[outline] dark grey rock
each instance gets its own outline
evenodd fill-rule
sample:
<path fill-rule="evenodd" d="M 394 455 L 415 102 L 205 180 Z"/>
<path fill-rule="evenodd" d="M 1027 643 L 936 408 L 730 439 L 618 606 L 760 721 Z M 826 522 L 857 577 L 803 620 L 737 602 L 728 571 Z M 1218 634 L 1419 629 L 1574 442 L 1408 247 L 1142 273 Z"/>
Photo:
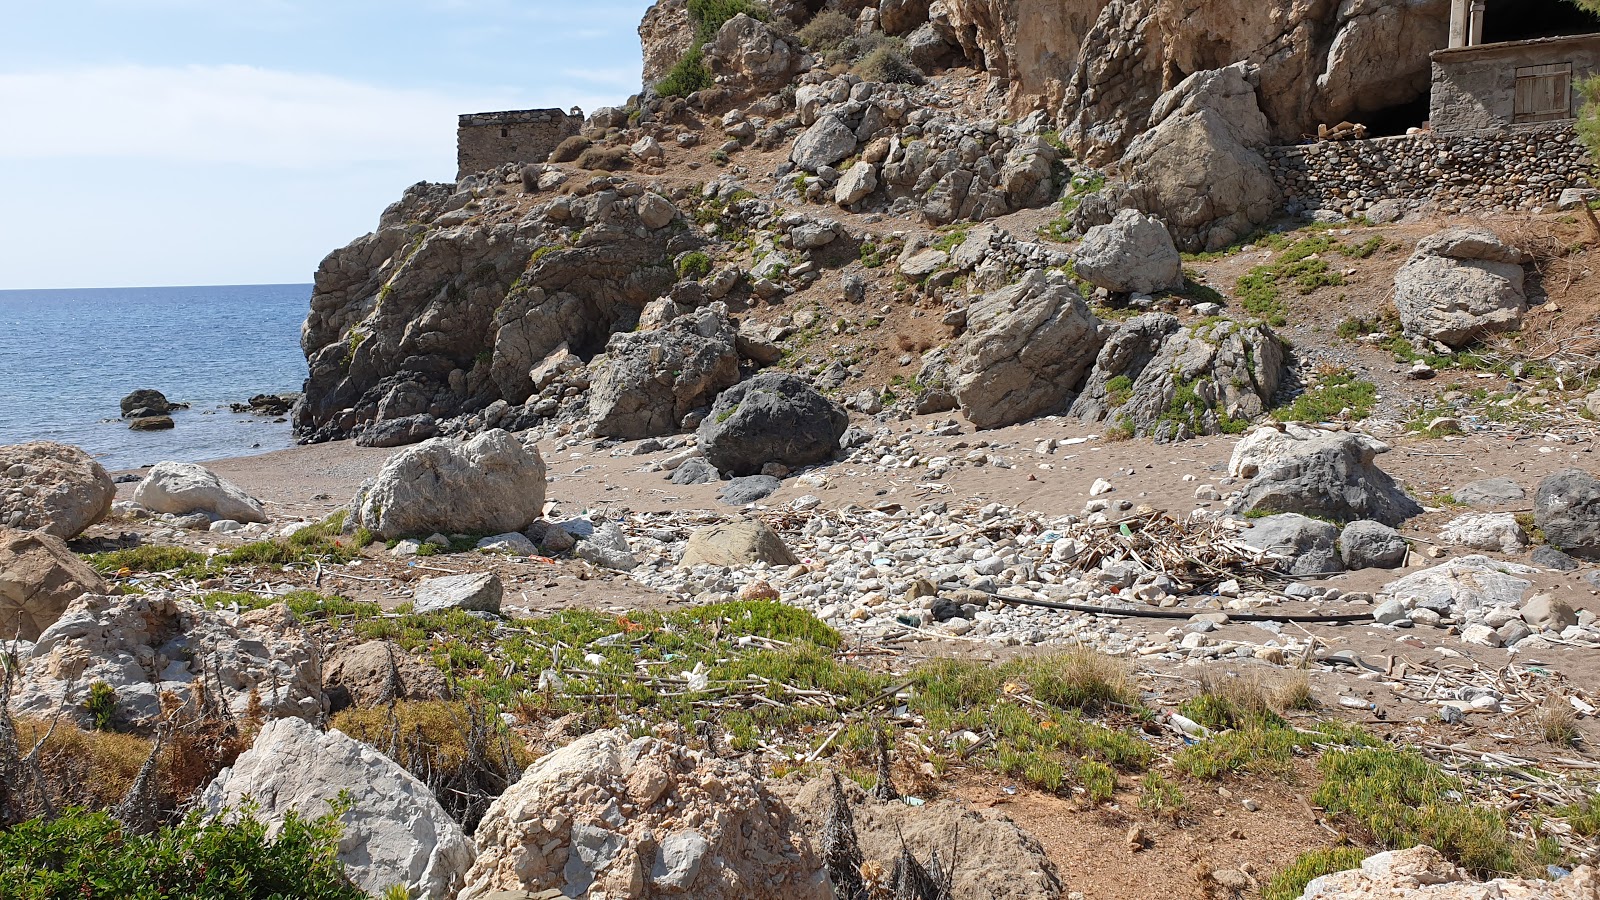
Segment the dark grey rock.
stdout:
<path fill-rule="evenodd" d="M 1393 529 L 1381 523 L 1367 520 L 1361 520 L 1348 524 L 1340 534 L 1339 543 L 1341 556 L 1346 567 L 1352 570 L 1375 568 L 1393 569 L 1403 565 L 1408 548 L 1405 540 Z"/>
<path fill-rule="evenodd" d="M 1453 490 L 1453 496 L 1456 501 L 1471 506 L 1481 508 L 1492 508 L 1506 505 L 1526 499 L 1526 491 L 1512 480 L 1505 478 L 1489 478 L 1475 481 L 1463 485 Z"/>
<path fill-rule="evenodd" d="M 1574 556 L 1592 559 L 1600 558 L 1600 481 L 1585 471 L 1574 469 L 1550 475 L 1541 480 L 1536 493 L 1534 506 L 1535 524 L 1543 533 L 1547 544 Z"/>
<path fill-rule="evenodd" d="M 714 483 L 720 480 L 720 473 L 708 461 L 700 457 L 694 457 L 687 460 L 674 470 L 670 478 L 671 483 L 679 485 L 693 485 Z"/>
<path fill-rule="evenodd" d="M 779 463 L 792 469 L 819 463 L 834 457 L 849 420 L 844 410 L 815 390 L 806 380 L 789 374 L 762 373 L 719 394 L 709 414 L 697 431 L 698 442 L 707 461 L 721 472 L 736 476 L 755 475 L 769 463 Z"/>
<path fill-rule="evenodd" d="M 1280 568 L 1291 576 L 1343 571 L 1344 567 L 1338 552 L 1339 529 L 1331 523 L 1292 513 L 1264 517 L 1256 520 L 1240 534 L 1240 540 L 1245 544 L 1285 558 Z"/>
<path fill-rule="evenodd" d="M 171 408 L 167 399 L 161 392 L 151 389 L 139 389 L 122 398 L 120 405 L 122 416 L 126 418 L 138 418 L 142 409 L 142 416 L 156 416 L 166 414 Z"/>
<path fill-rule="evenodd" d="M 1538 545 L 1533 551 L 1531 557 L 1532 564 L 1544 568 L 1560 571 L 1574 571 L 1580 567 L 1580 563 L 1570 555 L 1556 548 L 1545 545 Z"/>
<path fill-rule="evenodd" d="M 1368 519 L 1393 527 L 1422 512 L 1422 507 L 1374 462 L 1376 455 L 1389 449 L 1380 442 L 1360 433 L 1331 432 L 1291 425 L 1282 432 L 1261 429 L 1237 444 L 1229 471 L 1239 477 L 1250 477 L 1238 505 L 1238 510 L 1312 515 L 1340 522 Z"/>
<path fill-rule="evenodd" d="M 723 502 L 732 505 L 743 505 L 761 500 L 778 490 L 781 486 L 780 480 L 772 476 L 754 475 L 732 479 L 719 493 L 719 499 Z"/>
<path fill-rule="evenodd" d="M 355 440 L 356 446 L 383 448 L 396 447 L 419 443 L 439 435 L 438 421 L 431 414 L 423 413 L 415 415 L 371 423 L 364 428 Z"/>

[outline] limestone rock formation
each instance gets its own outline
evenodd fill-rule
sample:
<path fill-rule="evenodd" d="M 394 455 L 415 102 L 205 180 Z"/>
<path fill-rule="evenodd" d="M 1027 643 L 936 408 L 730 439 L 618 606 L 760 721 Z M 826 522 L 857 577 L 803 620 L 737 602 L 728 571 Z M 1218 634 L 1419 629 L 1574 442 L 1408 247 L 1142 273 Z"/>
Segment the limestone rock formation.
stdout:
<path fill-rule="evenodd" d="M 71 603 L 58 620 L 43 631 L 26 662 L 12 706 L 19 714 L 48 716 L 58 711 L 87 728 L 91 723 L 82 703 L 92 683 L 103 682 L 112 688 L 116 700 L 114 721 L 123 726 L 145 729 L 161 714 L 160 693 L 170 691 L 193 702 L 190 687 L 203 679 L 207 696 L 242 717 L 256 700 L 267 717 L 317 718 L 326 711 L 318 649 L 285 606 L 279 605 L 238 615 L 208 609 L 161 592 L 117 597 L 86 593 Z"/>
<path fill-rule="evenodd" d="M 1395 276 L 1395 305 L 1406 333 L 1459 348 L 1487 335 L 1519 328 L 1527 306 L 1524 265 L 1530 259 L 1525 253 L 1502 242 L 1493 232 L 1480 228 L 1450 228 L 1420 240 L 1414 254 Z"/>
<path fill-rule="evenodd" d="M 32 642 L 59 619 L 70 603 L 85 593 L 106 594 L 108 588 L 99 575 L 66 547 L 60 539 L 44 531 L 24 531 L 0 528 L 0 643 L 16 639 Z"/>
<path fill-rule="evenodd" d="M 1013 424 L 1066 406 L 1092 363 L 1100 345 L 1099 324 L 1075 289 L 1062 275 L 1035 270 L 1027 273 L 1019 282 L 977 298 L 967 310 L 967 332 L 950 349 L 950 385 L 964 415 L 978 428 L 993 428 Z"/>
<path fill-rule="evenodd" d="M 646 11 L 638 29 L 643 55 L 643 83 L 653 84 L 665 77 L 693 46 L 695 29 L 689 18 L 687 7 L 688 0 L 659 0 Z"/>
<path fill-rule="evenodd" d="M 762 563 L 772 566 L 791 566 L 799 562 L 777 533 L 762 521 L 756 520 L 707 526 L 697 530 L 690 536 L 679 565 L 686 568 L 698 565 L 726 566 L 731 567 Z"/>
<path fill-rule="evenodd" d="M 770 794 L 760 777 L 738 765 L 654 737 L 632 740 L 621 730 L 595 731 L 540 759 L 488 809 L 475 835 L 480 851 L 458 900 L 484 900 L 498 891 L 558 892 L 573 897 L 597 890 L 619 900 L 642 900 L 686 896 L 711 900 L 823 900 L 833 896 L 820 863 L 784 803 Z"/>
<path fill-rule="evenodd" d="M 1072 415 L 1090 421 L 1105 421 L 1118 428 L 1166 442 L 1234 430 L 1265 413 L 1285 372 L 1285 349 L 1280 339 L 1265 325 L 1244 325 L 1231 321 L 1212 321 L 1186 327 L 1168 313 L 1146 314 L 1110 329 L 1088 379 L 1070 410 Z"/>
<path fill-rule="evenodd" d="M 677 433 L 690 410 L 710 405 L 720 392 L 736 384 L 739 378 L 739 356 L 735 331 L 723 303 L 715 303 L 670 320 L 654 330 L 612 335 L 602 362 L 595 365 L 589 403 L 594 429 L 599 434 L 627 440 Z"/>
<path fill-rule="evenodd" d="M 638 184 L 603 184 L 541 202 L 530 215 L 503 201 L 479 196 L 487 185 L 474 175 L 456 186 L 417 184 L 384 214 L 378 230 L 331 254 L 319 267 L 301 343 L 311 371 L 294 416 L 295 432 L 305 440 L 330 440 L 356 435 L 387 421 L 406 420 L 406 428 L 371 441 L 384 446 L 428 433 L 418 416 L 432 416 L 441 434 L 463 430 L 449 421 L 462 415 L 485 415 L 500 400 L 499 415 L 528 401 L 540 389 L 533 378 L 550 357 L 566 354 L 584 363 L 603 349 L 612 333 L 632 330 L 646 304 L 667 293 L 676 279 L 670 259 L 701 244 L 695 231 L 656 226 L 660 203 Z"/>
<path fill-rule="evenodd" d="M 1492 559 L 1481 555 L 1469 555 L 1451 559 L 1440 565 L 1409 574 L 1382 586 L 1382 593 L 1442 612 L 1459 611 L 1463 613 L 1496 606 L 1519 607 L 1532 582 L 1520 576 L 1537 574 L 1538 570 L 1529 566 Z"/>
<path fill-rule="evenodd" d="M 0 447 L 0 526 L 28 530 L 42 530 L 64 540 L 70 540 L 110 513 L 116 490 L 113 480 L 100 464 L 79 448 L 50 442 L 39 441 Z"/>
<path fill-rule="evenodd" d="M 431 613 L 458 609 L 499 614 L 504 590 L 501 579 L 494 572 L 477 572 L 423 579 L 414 592 L 414 609 L 419 613 Z"/>
<path fill-rule="evenodd" d="M 291 811 L 311 819 L 327 813 L 329 803 L 348 790 L 351 805 L 341 818 L 339 858 L 352 882 L 369 894 L 377 896 L 396 885 L 405 887 L 413 897 L 442 900 L 454 897 L 475 857 L 475 847 L 424 784 L 380 752 L 335 730 L 323 732 L 301 719 L 281 719 L 264 725 L 251 748 L 218 775 L 201 797 L 201 804 L 212 817 L 254 801 L 263 820 L 276 823 Z"/>
<path fill-rule="evenodd" d="M 1256 149 L 1263 146 L 1269 127 L 1255 103 L 1254 80 L 1259 76 L 1256 69 L 1239 63 L 1222 70 L 1197 72 L 1155 101 L 1149 129 L 1131 142 L 1118 167 L 1129 182 L 1118 191 L 1124 202 L 1165 220 L 1179 248 L 1186 251 L 1219 250 L 1244 237 L 1275 214 L 1280 197 L 1267 163 Z"/>
<path fill-rule="evenodd" d="M 352 525 L 369 529 L 381 539 L 426 536 L 437 532 L 493 534 L 523 531 L 543 515 L 547 471 L 537 448 L 501 430 L 491 430 L 469 439 L 437 438 L 390 456 L 373 480 L 363 487 L 352 502 Z"/>
<path fill-rule="evenodd" d="M 848 415 L 835 403 L 823 396 L 804 379 L 789 374 L 765 373 L 738 384 L 719 395 L 696 434 L 705 459 L 722 473 L 737 476 L 758 475 L 770 462 L 792 469 L 817 464 L 833 457 L 848 423 Z"/>
<path fill-rule="evenodd" d="M 1556 882 L 1534 879 L 1503 878 L 1479 883 L 1431 847 L 1419 846 L 1410 849 L 1376 854 L 1365 859 L 1358 869 L 1321 876 L 1307 884 L 1300 900 L 1472 900 L 1494 897 L 1509 900 L 1589 900 L 1600 895 L 1600 873 L 1590 866 L 1580 866 Z"/>
<path fill-rule="evenodd" d="M 1511 554 L 1520 553 L 1528 544 L 1528 537 L 1511 513 L 1480 513 L 1460 516 L 1448 523 L 1439 535 L 1440 542 L 1480 550 L 1488 550 Z"/>
<path fill-rule="evenodd" d="M 1295 512 L 1343 523 L 1367 518 L 1392 527 L 1423 511 L 1420 505 L 1374 463 L 1375 457 L 1390 448 L 1365 434 L 1327 431 L 1290 424 L 1282 428 L 1258 427 L 1236 445 L 1230 461 L 1230 475 L 1251 479 L 1244 489 L 1240 510 L 1273 513 Z"/>
<path fill-rule="evenodd" d="M 797 40 L 779 35 L 771 26 L 740 12 L 724 23 L 715 36 L 703 49 L 706 64 L 722 85 L 739 92 L 774 92 L 784 87 L 800 70 L 804 55 Z"/>
<path fill-rule="evenodd" d="M 1120 210 L 1111 223 L 1091 228 L 1085 235 L 1075 254 L 1076 273 L 1096 286 L 1118 293 L 1154 293 L 1182 289 L 1184 281 L 1181 257 L 1164 225 L 1158 220 L 1131 209 Z"/>
<path fill-rule="evenodd" d="M 170 461 L 155 464 L 136 488 L 133 497 L 134 502 L 154 512 L 181 515 L 202 513 L 214 520 L 231 520 L 239 522 L 265 522 L 270 521 L 261 504 L 241 489 L 200 465 Z"/>

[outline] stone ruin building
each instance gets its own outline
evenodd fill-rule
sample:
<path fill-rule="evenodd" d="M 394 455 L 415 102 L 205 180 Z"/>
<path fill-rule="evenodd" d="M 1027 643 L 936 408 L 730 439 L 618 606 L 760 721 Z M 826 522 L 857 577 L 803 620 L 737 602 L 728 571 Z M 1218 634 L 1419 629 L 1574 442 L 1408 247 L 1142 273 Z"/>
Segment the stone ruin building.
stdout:
<path fill-rule="evenodd" d="M 570 113 L 557 109 L 537 109 L 463 114 L 458 119 L 458 179 L 470 174 L 494 168 L 506 163 L 542 163 L 562 140 L 578 133 L 584 119 L 582 111 L 575 108 Z"/>

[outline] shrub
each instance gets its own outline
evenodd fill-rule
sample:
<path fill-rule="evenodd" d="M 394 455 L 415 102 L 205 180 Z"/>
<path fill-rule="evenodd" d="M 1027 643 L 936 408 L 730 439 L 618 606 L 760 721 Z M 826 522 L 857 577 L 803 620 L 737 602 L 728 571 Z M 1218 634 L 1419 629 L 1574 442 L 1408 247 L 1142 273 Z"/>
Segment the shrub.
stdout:
<path fill-rule="evenodd" d="M 364 900 L 365 895 L 350 883 L 336 855 L 342 809 L 336 805 L 331 813 L 311 821 L 290 812 L 274 833 L 248 809 L 226 819 L 203 821 L 198 814 L 147 835 L 129 831 L 107 814 L 71 808 L 54 820 L 32 819 L 0 832 L 0 881 L 6 897 L 24 900 L 113 897 L 123 900 L 155 900 L 179 896 L 191 900 L 247 900 L 292 897 L 304 900 Z"/>
<path fill-rule="evenodd" d="M 897 41 L 887 41 L 872 50 L 859 60 L 851 71 L 865 80 L 887 83 L 914 84 L 921 81 L 924 73 L 907 58 L 901 44 Z"/>
<path fill-rule="evenodd" d="M 591 143 L 588 139 L 578 135 L 573 135 L 561 141 L 548 157 L 548 161 L 554 163 L 564 163 L 571 162 L 577 159 L 581 153 L 590 147 Z"/>
<path fill-rule="evenodd" d="M 134 572 L 156 572 L 174 570 L 205 562 L 203 555 L 183 547 L 160 545 L 145 545 L 127 549 L 94 554 L 88 557 L 90 565 L 103 574 L 114 574 L 124 569 Z"/>
<path fill-rule="evenodd" d="M 808 48 L 824 53 L 828 53 L 835 50 L 855 32 L 855 22 L 849 17 L 835 10 L 828 9 L 819 13 L 805 26 L 799 30 L 798 35 L 801 40 Z"/>
<path fill-rule="evenodd" d="M 685 97 L 697 91 L 706 89 L 715 84 L 712 75 L 705 63 L 702 50 L 698 46 L 688 51 L 685 55 L 656 86 L 657 93 L 662 96 Z"/>
<path fill-rule="evenodd" d="M 711 258 L 703 251 L 691 251 L 680 258 L 677 264 L 677 273 L 680 279 L 696 279 L 703 278 L 710 274 L 712 266 Z"/>
<path fill-rule="evenodd" d="M 735 16 L 743 14 L 762 21 L 769 21 L 770 14 L 764 5 L 749 0 L 688 0 L 687 9 L 690 18 L 696 26 L 696 44 L 703 44 L 713 39 L 724 24 Z"/>
<path fill-rule="evenodd" d="M 87 698 L 83 704 L 85 711 L 89 713 L 96 731 L 110 731 L 116 704 L 115 690 L 108 684 L 103 681 L 97 681 L 91 684 Z"/>
<path fill-rule="evenodd" d="M 1362 849 L 1353 847 L 1337 847 L 1310 851 L 1302 854 L 1285 869 L 1274 876 L 1262 891 L 1262 900 L 1297 900 L 1311 880 L 1332 873 L 1358 868 L 1367 855 Z"/>
<path fill-rule="evenodd" d="M 579 167 L 588 170 L 614 171 L 625 167 L 628 162 L 628 149 L 620 147 L 597 147 L 591 146 L 580 154 L 575 164 Z"/>

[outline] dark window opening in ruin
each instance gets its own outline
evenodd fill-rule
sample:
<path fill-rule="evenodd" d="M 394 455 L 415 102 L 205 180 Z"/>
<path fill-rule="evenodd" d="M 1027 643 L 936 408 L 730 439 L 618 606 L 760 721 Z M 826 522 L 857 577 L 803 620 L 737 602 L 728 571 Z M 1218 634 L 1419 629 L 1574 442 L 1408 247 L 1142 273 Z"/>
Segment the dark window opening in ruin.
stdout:
<path fill-rule="evenodd" d="M 1483 43 L 1492 43 L 1527 40 L 1568 35 L 1600 33 L 1600 18 L 1586 12 L 1568 0 L 1488 0 L 1484 16 Z"/>
<path fill-rule="evenodd" d="M 509 129 L 506 127 L 500 127 L 500 138 L 509 138 Z"/>
<path fill-rule="evenodd" d="M 1350 120 L 1364 125 L 1368 128 L 1367 136 L 1371 138 L 1404 135 L 1409 129 L 1423 126 L 1429 117 L 1430 111 L 1430 101 L 1428 96 L 1424 95 L 1410 102 L 1352 116 Z"/>

